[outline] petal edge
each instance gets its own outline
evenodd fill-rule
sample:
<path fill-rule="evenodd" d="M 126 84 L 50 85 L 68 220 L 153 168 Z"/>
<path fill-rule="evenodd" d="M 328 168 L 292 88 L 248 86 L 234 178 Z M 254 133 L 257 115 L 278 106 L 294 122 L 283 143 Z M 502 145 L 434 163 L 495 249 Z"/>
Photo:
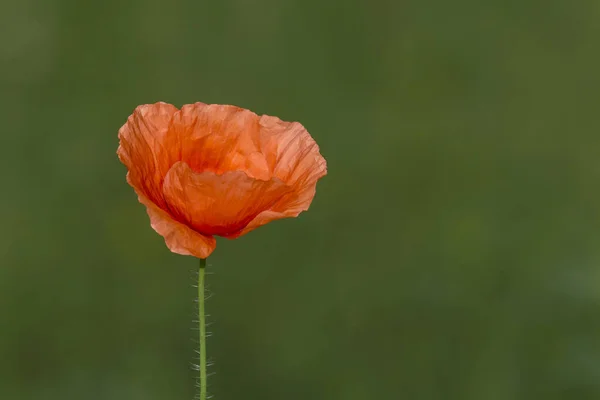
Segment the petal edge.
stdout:
<path fill-rule="evenodd" d="M 159 235 L 163 236 L 166 245 L 172 252 L 183 255 L 190 255 L 199 258 L 206 258 L 213 252 L 216 247 L 216 238 L 200 234 L 189 227 L 173 219 L 170 215 L 155 204 L 142 193 L 134 187 L 134 189 L 138 197 L 139 202 L 146 206 L 146 210 L 151 222 L 151 226 Z"/>

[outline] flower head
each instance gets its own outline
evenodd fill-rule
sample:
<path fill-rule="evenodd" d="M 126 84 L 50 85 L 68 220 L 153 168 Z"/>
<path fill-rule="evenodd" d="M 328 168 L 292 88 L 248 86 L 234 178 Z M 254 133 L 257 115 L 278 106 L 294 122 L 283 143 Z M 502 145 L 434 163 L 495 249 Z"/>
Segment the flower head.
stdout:
<path fill-rule="evenodd" d="M 146 206 L 152 227 L 163 237 L 170 250 L 176 253 L 207 258 L 216 247 L 215 235 L 230 238 L 237 238 L 260 226 L 277 219 L 295 217 L 301 212 L 307 210 L 314 196 L 317 181 L 327 173 L 326 162 L 319 152 L 318 146 L 301 124 L 286 122 L 271 116 L 259 116 L 248 110 L 228 105 L 210 105 L 198 103 L 183 106 L 180 110 L 171 104 L 161 103 L 138 106 L 119 131 L 120 144 L 117 153 L 121 162 L 128 168 L 127 180 L 137 193 L 139 201 Z"/>

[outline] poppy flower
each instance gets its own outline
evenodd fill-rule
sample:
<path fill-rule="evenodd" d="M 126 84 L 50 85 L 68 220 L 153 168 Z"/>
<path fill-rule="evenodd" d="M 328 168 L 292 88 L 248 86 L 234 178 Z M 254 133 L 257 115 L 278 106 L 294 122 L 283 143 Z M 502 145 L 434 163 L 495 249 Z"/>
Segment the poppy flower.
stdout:
<path fill-rule="evenodd" d="M 317 181 L 327 173 L 326 162 L 319 152 L 319 147 L 300 123 L 283 121 L 276 117 L 264 115 L 260 116 L 248 110 L 229 105 L 208 105 L 200 102 L 183 106 L 180 110 L 170 104 L 160 103 L 138 106 L 119 131 L 120 144 L 117 153 L 121 162 L 128 168 L 127 180 L 137 194 L 140 202 L 146 206 L 153 230 L 163 236 L 169 249 L 175 253 L 207 258 L 217 246 L 214 236 L 237 238 L 273 220 L 296 216 L 307 209 L 314 197 Z"/>

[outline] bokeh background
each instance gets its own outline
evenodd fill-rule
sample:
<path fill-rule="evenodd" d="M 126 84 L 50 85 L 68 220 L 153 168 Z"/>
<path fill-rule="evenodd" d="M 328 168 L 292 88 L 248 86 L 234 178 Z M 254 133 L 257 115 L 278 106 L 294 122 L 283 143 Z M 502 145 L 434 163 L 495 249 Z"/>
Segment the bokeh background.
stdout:
<path fill-rule="evenodd" d="M 464 400 L 600 399 L 600 77 L 600 3 L 596 1 L 474 0 L 325 1 L 315 0 L 139 1 L 0 1 L 0 399 L 172 400 L 193 398 L 195 373 L 192 369 L 195 259 L 171 254 L 149 224 L 145 211 L 125 181 L 125 168 L 116 160 L 117 131 L 136 105 L 163 100 L 179 106 L 196 101 L 233 104 L 286 119 L 301 121 L 316 139 L 330 166 L 310 210 L 297 219 L 277 221 L 236 241 L 220 240 L 210 263 L 209 287 L 216 294 L 206 303 L 213 323 L 208 352 L 216 363 L 208 385 L 216 399 L 277 400 L 451 399 Z"/>

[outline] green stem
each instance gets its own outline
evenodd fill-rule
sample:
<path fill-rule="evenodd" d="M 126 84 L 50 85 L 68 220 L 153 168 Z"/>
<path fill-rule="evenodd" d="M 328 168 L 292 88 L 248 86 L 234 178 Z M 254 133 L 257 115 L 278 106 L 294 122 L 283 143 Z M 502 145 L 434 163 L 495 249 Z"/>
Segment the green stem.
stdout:
<path fill-rule="evenodd" d="M 206 335 L 205 312 L 205 294 L 204 285 L 205 275 L 206 259 L 200 259 L 200 265 L 198 275 L 198 297 L 199 319 L 199 363 L 200 395 L 199 400 L 206 400 L 207 395 L 206 368 Z"/>

